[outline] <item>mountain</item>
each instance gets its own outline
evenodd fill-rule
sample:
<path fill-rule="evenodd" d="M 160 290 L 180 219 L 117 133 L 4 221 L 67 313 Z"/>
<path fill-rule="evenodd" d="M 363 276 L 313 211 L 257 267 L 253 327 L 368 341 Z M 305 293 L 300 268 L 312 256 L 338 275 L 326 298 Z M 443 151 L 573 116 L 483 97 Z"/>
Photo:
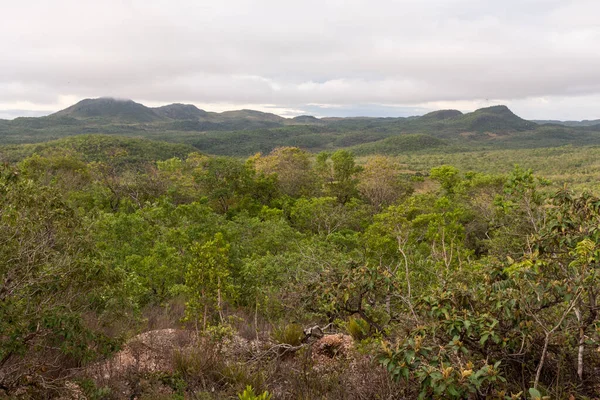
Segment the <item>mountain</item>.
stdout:
<path fill-rule="evenodd" d="M 457 110 L 453 110 L 452 109 L 448 110 L 440 110 L 431 112 L 420 117 L 417 119 L 424 120 L 443 120 L 458 117 L 463 115 L 463 113 Z"/>
<path fill-rule="evenodd" d="M 93 119 L 102 122 L 104 121 L 108 123 L 116 122 L 125 123 L 145 123 L 157 121 L 162 118 L 150 108 L 130 100 L 124 100 L 105 97 L 106 98 L 89 99 L 85 99 L 65 109 L 51 115 L 51 117 L 69 117 L 77 119 Z"/>
<path fill-rule="evenodd" d="M 297 116 L 287 120 L 285 124 L 292 125 L 322 125 L 326 123 L 326 122 L 320 119 L 313 116 L 307 115 L 300 115 L 302 116 Z"/>
<path fill-rule="evenodd" d="M 251 110 L 238 110 L 219 113 L 209 112 L 199 109 L 195 105 L 177 103 L 153 108 L 147 107 L 131 100 L 127 100 L 104 97 L 95 99 L 85 99 L 67 108 L 49 116 L 47 121 L 40 120 L 40 124 L 48 124 L 60 118 L 69 118 L 75 121 L 85 121 L 89 125 L 140 124 L 159 123 L 164 130 L 204 131 L 211 130 L 229 130 L 252 129 L 279 126 L 283 126 L 287 120 L 274 114 Z"/>
<path fill-rule="evenodd" d="M 218 118 L 222 121 L 241 120 L 259 121 L 263 122 L 282 123 L 286 122 L 286 118 L 284 118 L 275 114 L 262 112 L 253 110 L 243 109 L 244 110 L 226 111 L 218 114 Z"/>
<path fill-rule="evenodd" d="M 507 107 L 503 105 L 499 105 L 480 109 L 451 119 L 450 124 L 460 128 L 466 132 L 488 132 L 498 134 L 506 134 L 512 132 L 516 132 L 529 130 L 537 128 L 534 122 L 525 120 L 517 116 Z"/>
<path fill-rule="evenodd" d="M 297 146 L 314 152 L 342 148 L 352 149 L 361 154 L 383 153 L 388 154 L 399 154 L 409 151 L 432 151 L 447 152 L 459 147 L 465 149 L 478 147 L 527 148 L 569 145 L 600 144 L 600 125 L 589 126 L 542 125 L 522 119 L 505 106 L 486 107 L 464 114 L 457 110 L 437 110 L 421 116 L 390 118 L 369 117 L 349 118 L 317 118 L 306 115 L 293 118 L 284 118 L 275 114 L 246 109 L 217 113 L 202 110 L 193 105 L 177 103 L 154 108 L 150 108 L 130 100 L 101 98 L 85 100 L 47 117 L 0 120 L 0 144 L 35 143 L 84 134 L 106 134 L 135 137 L 187 144 L 209 154 L 245 156 L 259 152 L 266 153 L 279 146 Z"/>
<path fill-rule="evenodd" d="M 203 110 L 197 108 L 196 106 L 187 104 L 176 103 L 155 108 L 151 109 L 158 115 L 164 118 L 176 119 L 185 120 L 191 120 L 195 119 L 206 118 L 210 114 Z"/>

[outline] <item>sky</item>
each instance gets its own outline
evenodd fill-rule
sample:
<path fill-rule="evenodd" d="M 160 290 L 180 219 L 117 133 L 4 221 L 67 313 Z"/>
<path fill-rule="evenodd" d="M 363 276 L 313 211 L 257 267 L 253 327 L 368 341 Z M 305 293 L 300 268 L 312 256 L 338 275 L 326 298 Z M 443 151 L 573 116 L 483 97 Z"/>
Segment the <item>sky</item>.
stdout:
<path fill-rule="evenodd" d="M 419 115 L 433 110 L 451 108 L 466 111 L 503 103 L 523 118 L 573 120 L 600 119 L 600 0 L 300 0 L 0 0 L 0 118 L 47 115 L 83 99 L 107 96 L 132 99 L 152 107 L 176 102 L 189 103 L 210 111 L 250 108 L 275 113 L 287 117 L 305 114 L 320 116 L 398 116 Z"/>

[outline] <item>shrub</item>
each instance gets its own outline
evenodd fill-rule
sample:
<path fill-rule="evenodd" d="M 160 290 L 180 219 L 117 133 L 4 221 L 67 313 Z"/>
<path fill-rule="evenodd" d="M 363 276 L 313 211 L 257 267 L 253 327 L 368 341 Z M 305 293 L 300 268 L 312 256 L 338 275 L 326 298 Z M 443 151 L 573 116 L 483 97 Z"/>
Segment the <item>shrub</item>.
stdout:
<path fill-rule="evenodd" d="M 283 327 L 276 328 L 272 334 L 273 338 L 276 342 L 284 344 L 288 344 L 292 346 L 297 346 L 301 344 L 304 337 L 304 331 L 301 325 L 295 324 L 288 324 Z"/>
<path fill-rule="evenodd" d="M 365 339 L 368 335 L 369 329 L 369 325 L 364 319 L 360 318 L 355 318 L 351 317 L 348 322 L 346 326 L 349 334 L 356 340 L 360 340 Z"/>
<path fill-rule="evenodd" d="M 269 400 L 273 397 L 272 396 L 268 391 L 266 391 L 259 395 L 256 395 L 252 386 L 247 386 L 243 392 L 244 393 L 238 394 L 238 396 L 239 400 Z"/>

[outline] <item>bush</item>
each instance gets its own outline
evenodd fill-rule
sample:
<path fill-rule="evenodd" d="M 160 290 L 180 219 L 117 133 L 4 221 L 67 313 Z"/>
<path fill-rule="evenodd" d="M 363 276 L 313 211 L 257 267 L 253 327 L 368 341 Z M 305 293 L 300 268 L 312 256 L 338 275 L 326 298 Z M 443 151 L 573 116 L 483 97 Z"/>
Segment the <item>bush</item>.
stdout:
<path fill-rule="evenodd" d="M 272 396 L 268 391 L 266 391 L 259 395 L 256 395 L 252 386 L 247 386 L 243 393 L 239 394 L 238 395 L 239 400 L 269 400 L 273 397 Z"/>
<path fill-rule="evenodd" d="M 365 339 L 368 335 L 369 329 L 369 325 L 364 319 L 360 318 L 355 318 L 351 317 L 348 322 L 346 326 L 349 334 L 356 340 L 361 340 Z"/>
<path fill-rule="evenodd" d="M 295 324 L 288 324 L 283 327 L 276 328 L 272 334 L 273 339 L 278 343 L 291 345 L 292 346 L 297 346 L 301 344 L 304 338 L 304 331 L 301 325 Z"/>

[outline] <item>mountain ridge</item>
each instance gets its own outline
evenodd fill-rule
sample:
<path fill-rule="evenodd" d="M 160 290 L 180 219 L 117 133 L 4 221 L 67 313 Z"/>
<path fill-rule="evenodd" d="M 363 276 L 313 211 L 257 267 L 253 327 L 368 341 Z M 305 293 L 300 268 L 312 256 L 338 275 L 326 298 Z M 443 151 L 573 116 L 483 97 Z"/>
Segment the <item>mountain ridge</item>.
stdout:
<path fill-rule="evenodd" d="M 51 115 L 43 117 L 26 117 L 0 121 L 0 144 L 36 143 L 84 134 L 105 134 L 144 138 L 188 144 L 207 154 L 246 156 L 259 152 L 266 153 L 279 146 L 296 146 L 312 151 L 334 150 L 340 148 L 355 149 L 361 153 L 383 150 L 387 153 L 459 147 L 464 148 L 487 146 L 516 147 L 525 146 L 529 148 L 556 145 L 600 144 L 600 125 L 585 127 L 571 127 L 560 125 L 542 125 L 520 118 L 507 107 L 501 105 L 483 108 L 465 113 L 455 110 L 437 110 L 421 116 L 405 117 L 384 117 L 317 118 L 309 115 L 287 118 L 270 113 L 247 109 L 227 111 L 219 113 L 202 110 L 193 105 L 177 103 L 156 107 L 149 107 L 131 100 L 100 98 L 83 100 Z M 403 139 L 385 140 L 390 137 L 407 136 Z"/>

